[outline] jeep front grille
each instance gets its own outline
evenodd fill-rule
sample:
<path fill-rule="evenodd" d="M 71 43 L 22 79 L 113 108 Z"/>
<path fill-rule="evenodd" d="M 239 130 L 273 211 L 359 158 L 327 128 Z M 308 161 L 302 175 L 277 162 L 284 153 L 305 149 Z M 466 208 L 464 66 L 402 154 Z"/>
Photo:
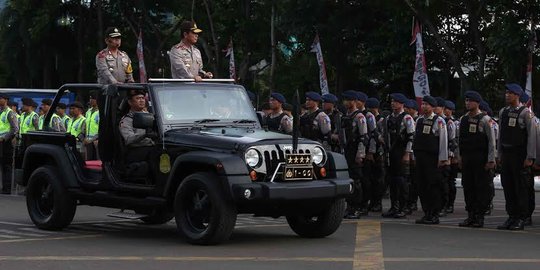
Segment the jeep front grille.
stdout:
<path fill-rule="evenodd" d="M 279 164 L 285 162 L 285 154 L 292 154 L 292 145 L 260 145 L 258 146 L 250 147 L 257 150 L 261 153 L 263 157 L 263 161 L 261 166 L 255 169 L 256 172 L 265 175 L 265 181 L 269 181 Z M 316 144 L 299 144 L 297 150 L 298 154 L 307 154 L 311 153 L 314 147 L 319 146 Z M 278 180 L 284 179 L 280 170 L 275 178 Z"/>

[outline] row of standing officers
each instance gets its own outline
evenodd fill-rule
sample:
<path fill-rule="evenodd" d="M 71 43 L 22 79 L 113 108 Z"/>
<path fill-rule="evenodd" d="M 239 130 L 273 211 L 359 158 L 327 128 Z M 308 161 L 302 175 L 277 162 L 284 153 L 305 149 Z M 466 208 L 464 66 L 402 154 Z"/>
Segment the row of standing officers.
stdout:
<path fill-rule="evenodd" d="M 18 107 L 18 103 L 9 101 L 10 96 L 3 94 L 0 97 L 0 135 L 2 174 L 2 194 L 10 194 L 13 185 L 12 172 L 16 150 L 20 144 L 22 135 L 31 131 L 42 130 L 46 130 L 56 132 L 68 133 L 74 136 L 77 142 L 77 148 L 84 154 L 84 158 L 88 160 L 94 159 L 98 159 L 97 149 L 99 126 L 99 111 L 95 94 L 91 94 L 88 110 L 85 113 L 83 104 L 77 101 L 68 105 L 59 103 L 48 124 L 44 123 L 46 115 L 51 107 L 52 99 L 42 99 L 39 113 L 35 111 L 38 105 L 32 98 L 22 98 L 22 107 L 20 113 Z M 69 107 L 69 116 L 65 111 Z"/>
<path fill-rule="evenodd" d="M 391 207 L 381 215 L 387 218 L 402 218 L 416 210 L 419 197 L 424 215 L 415 222 L 422 224 L 439 224 L 439 217 L 453 212 L 456 193 L 455 179 L 461 170 L 465 205 L 468 217 L 458 225 L 466 227 L 483 227 L 485 215 L 490 213 L 494 194 L 493 180 L 496 168 L 500 170 L 508 218 L 498 229 L 520 230 L 532 223 L 531 217 L 534 210 L 534 182 L 532 168 L 537 159 L 536 142 L 540 138 L 539 121 L 525 104 L 529 98 L 518 84 L 507 84 L 505 98 L 507 106 L 501 109 L 498 116 L 499 122 L 493 118 L 492 111 L 477 91 L 468 91 L 464 94 L 466 113 L 460 118 L 454 117 L 455 103 L 426 95 L 421 101 L 422 114 L 418 115 L 417 102 L 399 93 L 390 94 L 392 113 L 383 116 L 379 111 L 379 101 L 359 91 L 346 91 L 341 94 L 344 113 L 337 109 L 338 98 L 331 94 L 323 95 L 313 92 L 306 93 L 305 111 L 300 117 L 300 137 L 320 141 L 327 149 L 343 153 L 348 163 L 350 176 L 354 181 L 354 192 L 348 199 L 346 218 L 354 219 L 371 212 L 382 212 L 381 201 L 384 194 L 389 189 Z M 285 133 L 292 133 L 292 115 L 283 110 L 287 102 L 281 93 L 272 93 L 269 100 L 268 111 L 263 114 L 263 125 L 270 130 Z M 323 108 L 318 107 L 322 100 Z"/>

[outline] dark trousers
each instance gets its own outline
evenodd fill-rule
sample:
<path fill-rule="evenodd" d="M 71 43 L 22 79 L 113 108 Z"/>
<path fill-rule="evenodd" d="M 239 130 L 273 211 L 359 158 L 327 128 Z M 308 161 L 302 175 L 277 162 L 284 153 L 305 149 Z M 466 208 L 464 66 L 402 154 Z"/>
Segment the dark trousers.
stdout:
<path fill-rule="evenodd" d="M 502 161 L 501 181 L 503 186 L 506 203 L 506 210 L 509 216 L 513 218 L 524 219 L 528 217 L 529 211 L 530 184 L 531 168 L 524 168 L 523 164 L 526 157 L 526 149 L 522 148 L 517 148 L 513 149 L 504 149 L 501 157 Z"/>
<path fill-rule="evenodd" d="M 478 154 L 479 153 L 462 153 L 462 183 L 465 201 L 465 208 L 467 212 L 477 215 L 483 215 L 488 208 L 491 200 L 490 182 L 493 183 L 490 172 L 484 168 L 487 161 L 486 157 Z"/>
<path fill-rule="evenodd" d="M 411 162 L 410 171 L 410 176 L 408 177 L 409 183 L 409 193 L 408 204 L 409 206 L 416 205 L 418 200 L 418 186 L 416 172 L 416 162 L 415 160 L 412 164 Z"/>
<path fill-rule="evenodd" d="M 373 205 L 380 204 L 383 196 L 386 190 L 385 179 L 385 169 L 383 157 L 382 155 L 376 155 L 371 172 L 372 173 L 367 177 L 371 177 L 371 191 L 370 204 Z"/>
<path fill-rule="evenodd" d="M 353 190 L 352 194 L 348 196 L 346 200 L 348 205 L 348 209 L 351 211 L 356 210 L 362 207 L 363 197 L 363 187 L 362 183 L 363 175 L 362 168 L 357 165 L 353 164 L 349 166 L 349 175 L 353 181 Z"/>
<path fill-rule="evenodd" d="M 458 164 L 452 164 L 450 168 L 450 176 L 448 180 L 449 191 L 447 205 L 446 203 L 446 207 L 454 206 L 457 191 L 456 186 L 456 180 L 458 172 L 459 171 Z"/>
<path fill-rule="evenodd" d="M 147 176 L 155 180 L 158 176 L 159 172 L 159 156 L 162 152 L 154 146 L 147 146 L 143 147 L 131 147 L 127 148 L 126 153 L 126 157 L 125 161 L 126 167 L 137 163 L 144 162 L 148 162 L 148 169 Z M 146 182 L 152 182 L 151 180 Z"/>
<path fill-rule="evenodd" d="M 423 152 L 415 152 L 417 170 L 416 171 L 418 186 L 419 196 L 424 213 L 429 216 L 437 214 L 440 210 L 441 202 L 441 188 L 442 178 L 441 171 L 438 167 L 438 154 Z"/>
<path fill-rule="evenodd" d="M 101 159 L 99 157 L 97 145 L 93 144 L 95 143 L 90 143 L 85 145 L 84 144 L 85 150 L 85 156 L 86 160 L 97 160 Z"/>
<path fill-rule="evenodd" d="M 372 174 L 374 163 L 374 162 L 370 160 L 364 160 L 362 168 L 362 173 L 363 177 L 361 178 L 362 192 L 362 200 L 361 207 L 363 208 L 367 208 L 370 200 L 372 196 L 373 189 L 377 187 L 373 185 L 373 181 Z"/>
<path fill-rule="evenodd" d="M 442 174 L 441 191 L 441 205 L 440 209 L 442 210 L 446 207 L 449 200 L 450 187 L 449 183 L 450 179 L 450 166 L 445 166 L 441 168 L 440 169 Z"/>
<path fill-rule="evenodd" d="M 3 149 L 0 149 L 1 158 L 2 180 L 2 193 L 11 193 L 12 183 L 12 177 L 13 151 L 13 147 L 11 140 L 0 143 L 0 147 Z"/>
<path fill-rule="evenodd" d="M 535 175 L 531 174 L 529 180 L 529 197 L 528 212 L 528 216 L 531 217 L 535 209 L 536 204 L 535 203 L 535 197 L 534 180 L 534 176 Z"/>
<path fill-rule="evenodd" d="M 406 151 L 390 151 L 390 165 L 388 170 L 390 183 L 390 191 L 391 207 L 398 210 L 403 210 L 403 208 L 407 206 L 408 202 L 409 192 L 409 185 L 407 179 L 409 174 L 407 165 L 403 164 L 402 158 Z"/>

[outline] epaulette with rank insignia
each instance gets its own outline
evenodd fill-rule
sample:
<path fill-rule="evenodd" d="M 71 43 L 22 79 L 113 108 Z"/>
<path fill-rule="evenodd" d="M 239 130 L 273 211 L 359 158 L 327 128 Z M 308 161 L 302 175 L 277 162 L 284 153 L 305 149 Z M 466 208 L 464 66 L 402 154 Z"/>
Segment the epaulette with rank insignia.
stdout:
<path fill-rule="evenodd" d="M 107 52 L 107 51 L 108 50 L 104 49 L 100 51 L 99 51 L 97 55 L 99 58 L 104 58 L 106 56 Z"/>

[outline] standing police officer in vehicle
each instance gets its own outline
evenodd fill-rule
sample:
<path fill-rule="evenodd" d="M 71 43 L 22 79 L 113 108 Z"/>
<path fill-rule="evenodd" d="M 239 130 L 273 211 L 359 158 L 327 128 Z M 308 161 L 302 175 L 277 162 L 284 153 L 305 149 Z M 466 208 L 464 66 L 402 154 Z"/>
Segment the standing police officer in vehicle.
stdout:
<path fill-rule="evenodd" d="M 96 56 L 97 82 L 101 84 L 120 84 L 128 82 L 134 82 L 133 76 L 133 72 L 130 59 L 126 52 L 119 50 L 121 43 L 121 34 L 117 27 L 109 27 L 105 32 L 105 42 L 108 47 L 100 51 Z"/>
<path fill-rule="evenodd" d="M 19 131 L 19 127 L 16 115 L 8 105 L 9 97 L 5 94 L 0 94 L 0 132 L 1 154 L 2 186 L 2 194 L 10 194 L 12 186 L 12 177 L 13 145 L 12 140 Z"/>
<path fill-rule="evenodd" d="M 536 134 L 535 126 L 532 119 L 532 113 L 526 106 L 520 105 L 519 98 L 523 93 L 522 87 L 517 84 L 506 84 L 506 93 L 505 98 L 508 106 L 502 109 L 499 114 L 500 124 L 500 131 L 498 153 L 502 167 L 501 176 L 501 181 L 503 186 L 506 203 L 506 210 L 509 216 L 508 219 L 497 229 L 518 230 L 523 230 L 525 221 L 528 216 L 529 180 L 531 172 L 531 167 L 536 157 Z"/>
<path fill-rule="evenodd" d="M 322 143 L 326 136 L 328 136 L 331 130 L 331 125 L 329 117 L 325 114 L 323 110 L 319 109 L 319 103 L 322 99 L 321 95 L 315 92 L 308 92 L 305 94 L 306 100 L 305 104 L 308 111 L 300 117 L 300 132 L 302 137 L 313 140 L 318 141 Z"/>
<path fill-rule="evenodd" d="M 421 202 L 424 215 L 421 219 L 416 220 L 416 224 L 438 224 L 441 205 L 442 168 L 448 165 L 448 148 L 447 129 L 444 119 L 433 112 L 433 108 L 437 106 L 437 100 L 430 96 L 424 96 L 422 105 L 423 115 L 418 118 L 416 125 L 413 148 L 416 161 L 419 192 Z"/>
<path fill-rule="evenodd" d="M 266 116 L 264 122 L 266 127 L 271 131 L 283 133 L 288 134 L 292 134 L 292 119 L 283 111 L 282 106 L 286 101 L 285 97 L 280 93 L 275 92 L 270 95 L 269 104 L 273 112 Z"/>
<path fill-rule="evenodd" d="M 193 21 L 185 21 L 180 25 L 182 41 L 181 42 L 172 47 L 169 54 L 171 69 L 171 74 L 173 79 L 193 79 L 196 81 L 200 81 L 204 78 L 213 78 L 213 74 L 210 72 L 203 71 L 203 63 L 201 53 L 195 45 L 197 43 L 199 34 L 202 32 Z"/>
<path fill-rule="evenodd" d="M 465 208 L 468 213 L 468 218 L 459 224 L 460 227 L 474 227 L 481 228 L 484 224 L 484 214 L 489 206 L 490 196 L 489 184 L 490 178 L 490 170 L 495 169 L 495 156 L 496 152 L 495 135 L 490 123 L 490 117 L 479 110 L 479 104 L 482 100 L 481 95 L 475 91 L 468 91 L 464 94 L 466 108 L 468 111 L 460 120 L 460 125 L 459 158 L 462 170 L 462 183 L 465 200 Z"/>
<path fill-rule="evenodd" d="M 414 122 L 412 117 L 404 111 L 404 104 L 408 101 L 407 97 L 400 93 L 394 93 L 390 95 L 392 100 L 391 104 L 393 112 L 387 119 L 387 125 L 386 143 L 389 153 L 389 161 L 387 174 L 389 174 L 390 180 L 390 190 L 391 206 L 388 211 L 382 214 L 383 217 L 390 218 L 402 218 L 406 216 L 405 212 L 408 202 L 408 185 L 407 178 L 409 174 L 409 167 L 412 151 L 412 144 L 415 127 Z"/>
<path fill-rule="evenodd" d="M 344 153 L 349 170 L 349 176 L 354 180 L 354 187 L 353 192 L 347 201 L 348 207 L 345 218 L 352 219 L 357 219 L 361 217 L 360 209 L 363 199 L 362 184 L 362 180 L 364 177 L 362 169 L 363 162 L 366 155 L 366 148 L 368 136 L 367 124 L 365 117 L 356 106 L 356 102 L 358 98 L 358 94 L 355 91 L 349 90 L 342 93 L 343 103 L 347 110 L 346 115 L 342 117 L 341 127 L 343 130 L 344 136 L 339 136 L 339 139 L 342 140 L 341 145 L 345 145 Z"/>

